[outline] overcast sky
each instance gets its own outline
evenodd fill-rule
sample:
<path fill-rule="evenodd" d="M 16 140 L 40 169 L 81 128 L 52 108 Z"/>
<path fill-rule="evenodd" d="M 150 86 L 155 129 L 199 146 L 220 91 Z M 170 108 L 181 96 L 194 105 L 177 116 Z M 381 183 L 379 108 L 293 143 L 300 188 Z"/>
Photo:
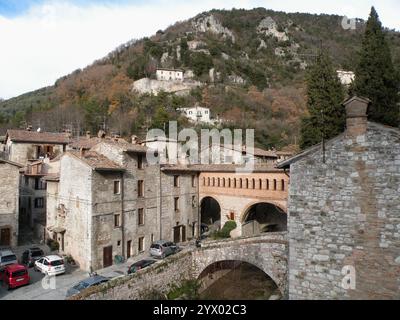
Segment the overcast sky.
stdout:
<path fill-rule="evenodd" d="M 400 2 L 396 0 L 381 0 L 377 1 L 363 0 L 338 0 L 334 1 L 294 0 L 194 0 L 123 0 L 119 1 L 101 0 L 51 0 L 0 0 L 0 98 L 8 98 L 46 86 L 54 84 L 55 80 L 77 69 L 82 68 L 103 57 L 118 46 L 132 39 L 153 35 L 158 29 L 164 29 L 177 21 L 188 19 L 201 12 L 216 8 L 220 9 L 264 7 L 270 9 L 289 12 L 325 13 L 345 15 L 349 17 L 367 18 L 372 4 L 376 7 L 385 26 L 400 30 Z"/>

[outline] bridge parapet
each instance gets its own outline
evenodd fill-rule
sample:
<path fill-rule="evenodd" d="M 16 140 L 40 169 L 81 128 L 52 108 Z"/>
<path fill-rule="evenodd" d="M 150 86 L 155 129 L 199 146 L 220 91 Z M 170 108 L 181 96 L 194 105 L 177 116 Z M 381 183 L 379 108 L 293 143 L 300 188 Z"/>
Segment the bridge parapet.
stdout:
<path fill-rule="evenodd" d="M 287 270 L 288 244 L 286 232 L 268 233 L 253 237 L 249 237 L 230 239 L 219 241 L 211 241 L 203 243 L 202 247 L 192 252 L 192 277 L 199 278 L 204 270 L 211 264 L 222 261 L 243 261 L 254 265 L 263 271 L 272 278 L 279 288 L 283 296 L 287 296 L 288 283 L 287 278 Z"/>

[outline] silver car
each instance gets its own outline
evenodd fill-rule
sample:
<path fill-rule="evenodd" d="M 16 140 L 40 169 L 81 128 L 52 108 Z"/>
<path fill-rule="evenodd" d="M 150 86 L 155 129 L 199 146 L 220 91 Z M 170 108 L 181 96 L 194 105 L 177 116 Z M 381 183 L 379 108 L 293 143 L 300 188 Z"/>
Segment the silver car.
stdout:
<path fill-rule="evenodd" d="M 4 267 L 8 265 L 14 264 L 18 264 L 17 258 L 16 256 L 11 250 L 7 249 L 5 250 L 1 250 L 0 253 L 0 268 Z"/>
<path fill-rule="evenodd" d="M 160 258 L 162 259 L 177 252 L 179 250 L 178 246 L 174 243 L 169 241 L 164 240 L 160 240 L 153 243 L 150 248 L 150 255 L 154 257 Z"/>

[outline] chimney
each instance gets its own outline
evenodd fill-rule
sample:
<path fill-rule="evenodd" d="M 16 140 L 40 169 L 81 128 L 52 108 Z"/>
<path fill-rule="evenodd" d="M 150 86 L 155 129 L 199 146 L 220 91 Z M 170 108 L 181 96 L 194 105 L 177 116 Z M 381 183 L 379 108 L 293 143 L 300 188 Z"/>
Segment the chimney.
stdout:
<path fill-rule="evenodd" d="M 131 138 L 131 143 L 133 144 L 137 144 L 138 142 L 138 137 L 136 135 L 132 135 Z"/>
<path fill-rule="evenodd" d="M 348 99 L 343 104 L 346 110 L 346 131 L 347 135 L 356 137 L 357 136 L 362 135 L 366 132 L 367 128 L 367 115 L 368 107 L 371 102 L 369 99 L 355 96 Z"/>

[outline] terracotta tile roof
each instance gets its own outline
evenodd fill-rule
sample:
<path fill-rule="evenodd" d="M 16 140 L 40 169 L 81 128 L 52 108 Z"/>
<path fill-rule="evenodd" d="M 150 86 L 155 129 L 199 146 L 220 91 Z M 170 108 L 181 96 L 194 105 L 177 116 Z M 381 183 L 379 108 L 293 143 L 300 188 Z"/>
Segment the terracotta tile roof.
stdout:
<path fill-rule="evenodd" d="M 18 142 L 47 143 L 52 144 L 68 144 L 69 140 L 68 136 L 64 133 L 59 133 L 41 132 L 22 130 L 8 130 L 5 138 L 9 137 L 11 141 Z"/>
<path fill-rule="evenodd" d="M 145 153 L 148 151 L 148 147 L 142 145 L 134 144 L 127 142 L 121 139 L 118 141 L 112 140 L 108 140 L 100 141 L 109 144 L 110 144 L 119 148 L 123 151 L 125 152 L 140 153 Z"/>
<path fill-rule="evenodd" d="M 125 169 L 106 157 L 96 152 L 92 151 L 86 151 L 82 153 L 79 151 L 68 151 L 67 154 L 70 154 L 74 156 L 82 161 L 91 167 L 95 170 L 102 171 L 122 171 Z"/>
<path fill-rule="evenodd" d="M 250 153 L 254 155 L 254 156 L 265 157 L 278 158 L 276 152 L 277 151 L 269 150 L 265 150 L 260 148 L 254 147 L 254 153 Z M 220 147 L 221 149 L 226 148 L 229 150 L 234 150 L 240 152 L 246 151 L 246 146 L 244 145 L 242 145 L 241 150 L 238 146 L 227 144 L 221 144 Z M 211 148 L 212 147 L 216 147 L 216 144 L 208 146 Z M 204 150 L 205 148 L 201 149 Z"/>
<path fill-rule="evenodd" d="M 166 172 L 170 171 L 183 172 L 234 172 L 239 169 L 245 169 L 244 165 L 226 164 L 198 164 L 194 165 L 167 165 L 163 166 L 161 170 Z M 280 172 L 284 171 L 275 167 L 271 165 L 263 164 L 254 164 L 254 168 L 252 172 L 257 173 Z"/>
<path fill-rule="evenodd" d="M 71 148 L 76 149 L 78 150 L 82 148 L 88 150 L 92 148 L 95 145 L 99 143 L 104 139 L 96 137 L 86 138 L 88 137 L 80 137 L 78 138 L 74 138 L 69 145 Z"/>

